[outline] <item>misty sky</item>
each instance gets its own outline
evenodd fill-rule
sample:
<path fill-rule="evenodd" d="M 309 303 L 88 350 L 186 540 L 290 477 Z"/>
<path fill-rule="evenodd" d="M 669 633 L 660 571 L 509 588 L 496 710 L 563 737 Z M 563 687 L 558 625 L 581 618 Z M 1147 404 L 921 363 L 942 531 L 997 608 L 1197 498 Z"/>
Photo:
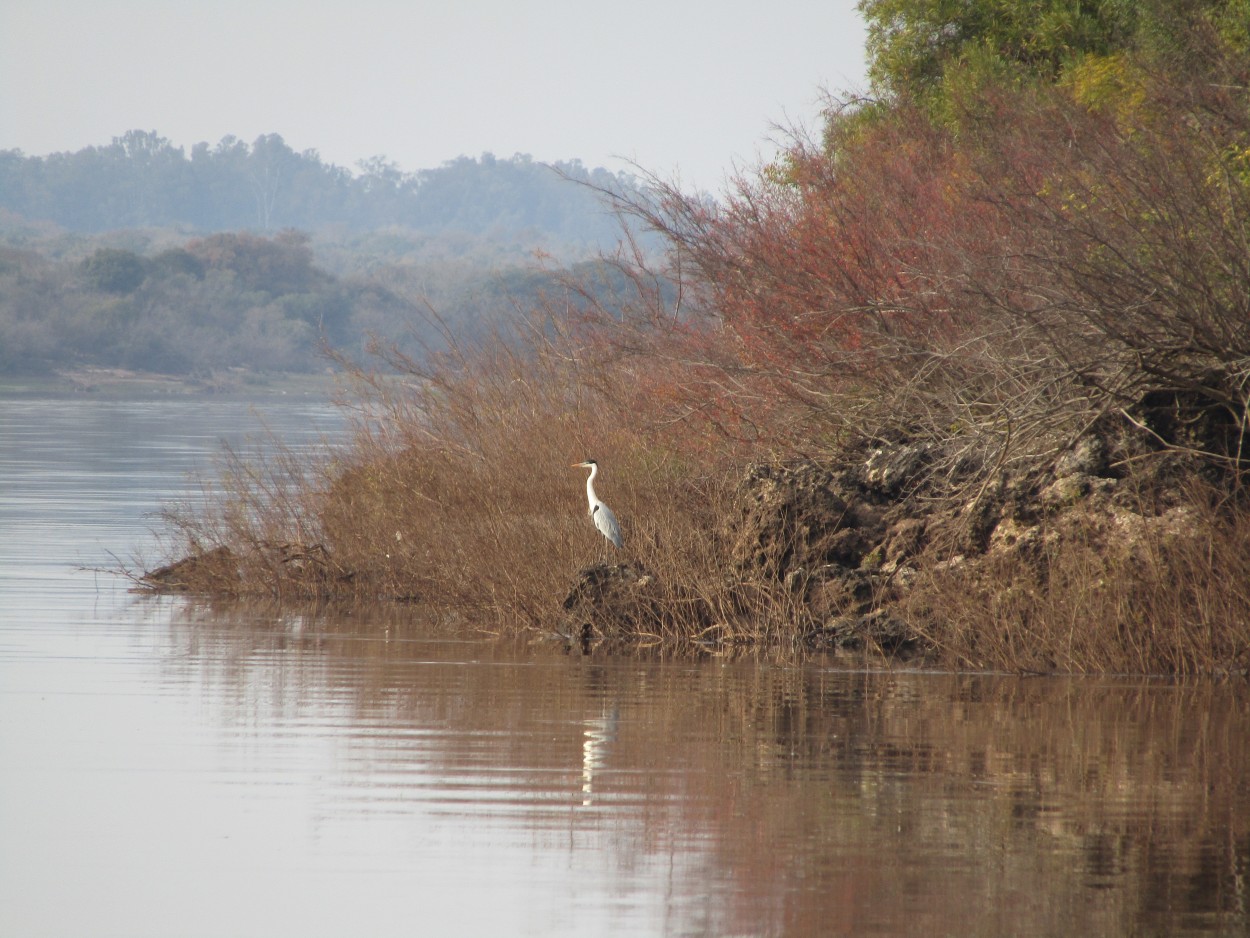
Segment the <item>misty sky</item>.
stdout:
<path fill-rule="evenodd" d="M 315 148 L 325 161 L 353 169 L 360 159 L 383 155 L 406 171 L 431 168 L 460 155 L 528 153 L 538 160 L 580 159 L 588 165 L 627 169 L 619 156 L 683 185 L 718 190 L 733 164 L 748 166 L 773 152 L 774 124 L 812 124 L 823 92 L 864 89 L 863 25 L 852 0 L 634 0 L 616 3 L 575 0 L 0 0 L 0 147 L 35 155 L 107 144 L 130 129 L 155 131 L 183 148 L 233 135 L 248 142 L 265 133 L 278 133 L 297 152 Z"/>

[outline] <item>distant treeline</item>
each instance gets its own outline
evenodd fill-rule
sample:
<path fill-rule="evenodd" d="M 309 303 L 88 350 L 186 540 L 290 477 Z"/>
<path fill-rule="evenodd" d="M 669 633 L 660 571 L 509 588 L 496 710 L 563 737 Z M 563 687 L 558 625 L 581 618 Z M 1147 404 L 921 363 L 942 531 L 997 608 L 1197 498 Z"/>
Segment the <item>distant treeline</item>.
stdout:
<path fill-rule="evenodd" d="M 76 235 L 68 248 L 61 238 L 21 247 L 0 243 L 0 374 L 41 375 L 85 366 L 116 367 L 204 377 L 240 368 L 256 371 L 310 371 L 326 366 L 321 351 L 325 343 L 351 356 L 360 354 L 373 337 L 416 357 L 443 347 L 450 335 L 462 343 L 495 330 L 517 305 L 529 307 L 555 295 L 570 309 L 589 302 L 611 309 L 630 288 L 615 265 L 594 258 L 548 269 L 506 262 L 507 253 L 492 259 L 483 249 L 459 259 L 388 262 L 369 269 L 335 273 L 318 264 L 308 235 L 288 229 L 269 238 L 248 232 L 224 232 L 178 241 L 165 232 Z"/>
<path fill-rule="evenodd" d="M 40 157 L 0 150 L 0 373 L 41 374 L 87 365 L 204 375 L 230 368 L 300 371 L 324 367 L 323 342 L 351 355 L 376 338 L 414 355 L 493 331 L 515 308 L 568 289 L 564 279 L 573 275 L 599 304 L 613 309 L 623 285 L 613 265 L 595 258 L 612 252 L 622 237 L 621 221 L 609 211 L 602 191 L 637 196 L 636 179 L 572 161 L 546 166 L 525 156 L 458 158 L 438 168 L 407 174 L 382 158 L 363 161 L 357 174 L 323 162 L 316 151 L 294 152 L 274 133 L 248 144 L 231 137 L 184 151 L 153 132 L 132 131 L 104 146 Z M 591 298 L 575 290 L 567 295 L 571 308 Z"/>
<path fill-rule="evenodd" d="M 277 133 L 260 136 L 250 144 L 229 135 L 213 146 L 205 142 L 195 144 L 188 155 L 155 132 L 131 130 L 108 145 L 42 156 L 28 156 L 19 150 L 0 151 L 0 209 L 32 221 L 48 221 L 74 232 L 98 232 L 121 229 L 177 227 L 202 232 L 298 229 L 312 231 L 332 226 L 358 232 L 398 226 L 424 232 L 455 231 L 508 238 L 532 230 L 560 244 L 599 244 L 616 240 L 617 224 L 603 208 L 592 188 L 568 183 L 570 179 L 617 191 L 634 188 L 633 178 L 600 168 L 588 169 L 576 160 L 547 166 L 521 154 L 502 160 L 487 153 L 479 158 L 461 157 L 436 168 L 407 173 L 381 156 L 360 162 L 358 173 L 324 162 L 315 149 L 295 153 Z"/>

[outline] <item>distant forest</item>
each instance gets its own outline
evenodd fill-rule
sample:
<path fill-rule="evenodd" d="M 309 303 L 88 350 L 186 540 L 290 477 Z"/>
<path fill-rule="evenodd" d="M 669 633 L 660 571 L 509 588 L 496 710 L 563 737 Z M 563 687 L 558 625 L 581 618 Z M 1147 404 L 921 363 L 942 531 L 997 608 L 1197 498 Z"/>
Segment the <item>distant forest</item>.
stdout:
<path fill-rule="evenodd" d="M 154 132 L 131 131 L 108 145 L 38 157 L 0 150 L 0 373 L 48 373 L 87 364 L 198 375 L 226 369 L 309 370 L 324 366 L 319 350 L 323 341 L 351 352 L 375 336 L 415 352 L 440 345 L 448 334 L 468 337 L 493 328 L 513 308 L 559 289 L 573 269 L 605 295 L 620 288 L 619 278 L 598 257 L 618 244 L 622 228 L 597 191 L 638 192 L 635 178 L 571 161 L 548 166 L 526 156 L 459 158 L 436 168 L 406 174 L 382 157 L 362 161 L 357 173 L 323 162 L 315 150 L 296 153 L 275 133 L 249 144 L 232 137 L 193 146 L 189 155 Z"/>
<path fill-rule="evenodd" d="M 405 173 L 382 156 L 360 161 L 358 174 L 322 161 L 315 149 L 296 153 L 276 134 L 263 135 L 250 144 L 229 136 L 214 146 L 198 142 L 188 155 L 156 133 L 133 130 L 108 145 L 39 157 L 25 155 L 19 150 L 0 151 L 0 208 L 27 219 L 47 220 L 70 231 L 87 232 L 156 227 L 175 227 L 205 232 L 247 229 L 265 232 L 291 228 L 313 230 L 335 225 L 356 232 L 399 226 L 425 232 L 450 230 L 477 234 L 539 232 L 558 242 L 591 244 L 616 237 L 615 226 L 587 187 L 571 185 L 562 177 L 608 189 L 632 188 L 632 178 L 600 168 L 589 170 L 576 160 L 547 166 L 520 154 L 507 159 L 461 157 L 437 168 Z"/>

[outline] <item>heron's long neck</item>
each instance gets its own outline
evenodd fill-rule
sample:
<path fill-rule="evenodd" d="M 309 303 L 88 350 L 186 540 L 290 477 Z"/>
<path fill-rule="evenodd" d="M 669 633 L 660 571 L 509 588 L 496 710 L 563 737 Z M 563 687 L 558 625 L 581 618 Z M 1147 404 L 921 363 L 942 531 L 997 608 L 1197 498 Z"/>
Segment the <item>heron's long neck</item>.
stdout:
<path fill-rule="evenodd" d="M 587 493 L 589 504 L 593 507 L 597 500 L 597 498 L 593 484 L 594 479 L 598 471 L 598 464 L 591 466 L 586 485 Z"/>

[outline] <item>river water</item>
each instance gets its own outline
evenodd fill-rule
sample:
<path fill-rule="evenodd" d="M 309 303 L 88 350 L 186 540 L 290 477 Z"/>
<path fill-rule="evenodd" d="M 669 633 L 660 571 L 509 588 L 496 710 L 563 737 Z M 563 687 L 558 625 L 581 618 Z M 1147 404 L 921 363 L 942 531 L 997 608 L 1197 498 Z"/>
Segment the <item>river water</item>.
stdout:
<path fill-rule="evenodd" d="M 555 647 L 440 633 L 416 609 L 320 610 L 217 606 L 133 596 L 110 567 L 152 546 L 152 511 L 199 491 L 188 473 L 208 471 L 221 439 L 238 442 L 261 422 L 297 448 L 342 432 L 332 407 L 310 398 L 115 400 L 12 396 L 0 399 L 0 936 L 349 936 L 840 935 L 1246 935 L 1250 929 L 1250 697 L 1243 682 L 1181 684 L 1136 678 L 1086 680 L 846 670 L 846 662 L 567 654 Z"/>

